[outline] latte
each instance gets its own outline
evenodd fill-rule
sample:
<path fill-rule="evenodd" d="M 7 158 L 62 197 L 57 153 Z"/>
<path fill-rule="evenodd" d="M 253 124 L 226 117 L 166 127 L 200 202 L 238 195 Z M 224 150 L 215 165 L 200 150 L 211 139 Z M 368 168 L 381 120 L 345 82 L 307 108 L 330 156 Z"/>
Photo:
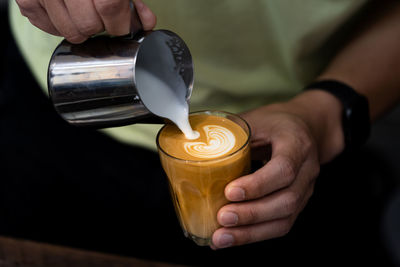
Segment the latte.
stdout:
<path fill-rule="evenodd" d="M 163 127 L 158 136 L 157 141 L 161 162 L 169 180 L 171 192 L 176 210 L 185 234 L 200 245 L 209 245 L 214 231 L 220 227 L 217 221 L 217 211 L 228 202 L 224 194 L 225 187 L 230 181 L 248 173 L 250 169 L 250 155 L 248 142 L 249 138 L 249 128 L 243 120 L 229 113 L 217 112 L 194 113 L 189 118 L 192 129 L 200 134 L 196 140 L 190 140 L 173 124 L 169 124 Z"/>

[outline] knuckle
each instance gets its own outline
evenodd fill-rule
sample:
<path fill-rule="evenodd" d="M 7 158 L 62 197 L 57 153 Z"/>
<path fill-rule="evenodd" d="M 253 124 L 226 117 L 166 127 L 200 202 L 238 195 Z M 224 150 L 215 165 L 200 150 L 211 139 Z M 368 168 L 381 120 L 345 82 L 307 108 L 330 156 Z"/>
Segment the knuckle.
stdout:
<path fill-rule="evenodd" d="M 252 193 L 253 197 L 258 197 L 263 195 L 264 179 L 265 181 L 263 173 L 260 171 L 253 173 L 252 180 L 249 184 L 249 185 L 251 188 L 252 189 L 247 191 L 253 192 Z"/>
<path fill-rule="evenodd" d="M 20 11 L 21 15 L 25 17 L 29 17 L 29 13 L 25 10 L 21 8 L 20 7 Z"/>
<path fill-rule="evenodd" d="M 313 155 L 316 155 L 316 148 L 314 144 L 311 140 L 307 139 L 301 143 L 301 148 L 299 148 L 299 153 L 303 158 L 307 158 Z"/>
<path fill-rule="evenodd" d="M 310 151 L 314 150 L 315 146 L 314 142 L 307 136 L 307 138 L 304 138 L 303 141 L 303 146 L 304 152 L 308 154 Z"/>
<path fill-rule="evenodd" d="M 67 39 L 70 43 L 77 44 L 84 42 L 87 38 L 81 35 L 81 34 L 76 33 L 74 34 L 64 34 L 65 39 Z"/>
<path fill-rule="evenodd" d="M 97 10 L 101 15 L 106 16 L 110 16 L 118 14 L 120 12 L 121 8 L 125 2 L 120 0 L 95 0 L 94 3 Z"/>
<path fill-rule="evenodd" d="M 257 211 L 253 208 L 250 207 L 246 209 L 246 215 L 244 219 L 243 217 L 243 221 L 247 224 L 251 223 L 255 223 L 259 221 L 260 217 Z"/>
<path fill-rule="evenodd" d="M 87 36 L 89 36 L 93 35 L 102 31 L 103 27 L 102 25 L 93 21 L 85 21 L 78 24 L 77 25 L 79 32 Z"/>
<path fill-rule="evenodd" d="M 29 0 L 16 0 L 17 5 L 21 8 L 28 9 L 32 9 L 35 5 L 35 1 Z"/>
<path fill-rule="evenodd" d="M 283 203 L 283 207 L 284 213 L 285 215 L 289 215 L 294 214 L 297 210 L 300 204 L 300 201 L 301 199 L 298 193 L 293 192 L 290 192 L 286 193 Z"/>
<path fill-rule="evenodd" d="M 300 147 L 304 153 L 307 153 L 313 149 L 314 145 L 314 144 L 311 138 L 309 132 L 299 131 L 297 135 L 298 141 L 298 145 L 299 143 Z"/>
<path fill-rule="evenodd" d="M 279 169 L 279 173 L 282 179 L 284 179 L 285 183 L 286 186 L 290 185 L 295 179 L 296 175 L 296 170 L 294 162 L 292 159 L 286 156 L 281 156 L 278 162 Z"/>
<path fill-rule="evenodd" d="M 16 2 L 19 7 L 20 11 L 23 16 L 27 16 L 36 8 L 37 4 L 35 1 L 29 0 L 16 0 Z"/>

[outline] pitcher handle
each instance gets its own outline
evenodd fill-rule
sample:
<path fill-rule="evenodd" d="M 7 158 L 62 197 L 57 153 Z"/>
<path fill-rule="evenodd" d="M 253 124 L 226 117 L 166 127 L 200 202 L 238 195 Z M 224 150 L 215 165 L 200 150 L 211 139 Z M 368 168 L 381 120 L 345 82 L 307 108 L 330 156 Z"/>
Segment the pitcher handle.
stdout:
<path fill-rule="evenodd" d="M 143 26 L 141 22 L 140 18 L 136 10 L 135 5 L 133 0 L 129 0 L 130 3 L 131 15 L 130 31 L 129 38 L 133 38 L 137 33 L 143 30 Z"/>

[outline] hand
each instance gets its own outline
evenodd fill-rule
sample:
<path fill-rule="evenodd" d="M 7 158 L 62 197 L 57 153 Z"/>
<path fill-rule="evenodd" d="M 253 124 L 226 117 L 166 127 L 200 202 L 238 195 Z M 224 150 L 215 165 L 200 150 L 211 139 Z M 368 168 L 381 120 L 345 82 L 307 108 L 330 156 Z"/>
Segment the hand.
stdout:
<path fill-rule="evenodd" d="M 263 167 L 251 174 L 238 178 L 227 185 L 225 189 L 225 195 L 232 203 L 226 205 L 219 210 L 217 217 L 218 221 L 223 227 L 217 230 L 213 235 L 213 249 L 241 245 L 283 236 L 289 232 L 298 215 L 302 211 L 313 192 L 314 183 L 319 171 L 321 160 L 328 160 L 334 157 L 344 147 L 340 129 L 340 105 L 334 97 L 326 95 L 324 92 L 316 91 L 303 93 L 309 97 L 304 97 L 284 103 L 265 106 L 245 114 L 243 116 L 248 122 L 252 131 L 252 138 L 251 142 L 252 152 L 260 152 L 262 148 L 268 148 L 269 152 L 264 149 L 264 154 L 254 153 L 254 157 L 262 155 L 264 160 L 270 159 Z M 339 130 L 332 130 L 340 137 L 327 133 L 334 128 L 325 128 L 326 124 L 319 128 L 317 122 L 322 119 L 321 114 L 330 114 L 332 123 L 327 124 L 333 127 L 339 126 Z M 338 148 L 327 149 L 324 144 L 322 136 L 328 136 L 337 139 Z M 309 102 L 315 103 L 314 98 L 322 95 L 327 101 L 320 101 L 322 106 L 320 112 L 311 112 L 310 108 L 319 108 L 318 104 L 310 105 Z M 328 110 L 325 102 L 331 103 L 332 109 Z M 327 150 L 320 154 L 320 146 Z M 325 107 L 327 113 L 323 112 Z"/>
<path fill-rule="evenodd" d="M 33 25 L 48 33 L 55 35 L 62 36 L 72 43 L 81 43 L 93 35 L 105 31 L 110 34 L 116 36 L 128 34 L 130 31 L 131 11 L 129 5 L 129 0 L 16 0 L 22 15 L 26 16 Z M 134 3 L 143 26 L 144 30 L 150 30 L 155 27 L 156 21 L 156 17 L 148 7 L 140 0 L 135 0 Z"/>

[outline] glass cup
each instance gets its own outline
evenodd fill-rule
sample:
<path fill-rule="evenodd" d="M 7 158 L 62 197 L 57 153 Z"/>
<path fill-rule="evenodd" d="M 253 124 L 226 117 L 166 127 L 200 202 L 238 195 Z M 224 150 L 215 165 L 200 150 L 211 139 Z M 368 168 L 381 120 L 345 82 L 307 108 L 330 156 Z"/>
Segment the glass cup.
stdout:
<path fill-rule="evenodd" d="M 222 118 L 231 120 L 242 128 L 247 135 L 247 139 L 244 145 L 224 156 L 219 158 L 207 160 L 186 160 L 172 156 L 160 146 L 160 136 L 165 126 L 159 132 L 157 138 L 157 145 L 162 166 L 168 177 L 172 199 L 174 203 L 175 209 L 185 236 L 191 239 L 197 244 L 201 246 L 211 245 L 212 239 L 212 235 L 220 226 L 217 221 L 217 213 L 220 208 L 229 202 L 225 197 L 224 190 L 226 185 L 233 180 L 250 172 L 250 150 L 249 145 L 250 133 L 250 129 L 247 123 L 243 119 L 236 115 L 230 113 L 218 111 L 204 111 L 192 113 L 190 116 L 201 114 L 217 116 Z"/>

